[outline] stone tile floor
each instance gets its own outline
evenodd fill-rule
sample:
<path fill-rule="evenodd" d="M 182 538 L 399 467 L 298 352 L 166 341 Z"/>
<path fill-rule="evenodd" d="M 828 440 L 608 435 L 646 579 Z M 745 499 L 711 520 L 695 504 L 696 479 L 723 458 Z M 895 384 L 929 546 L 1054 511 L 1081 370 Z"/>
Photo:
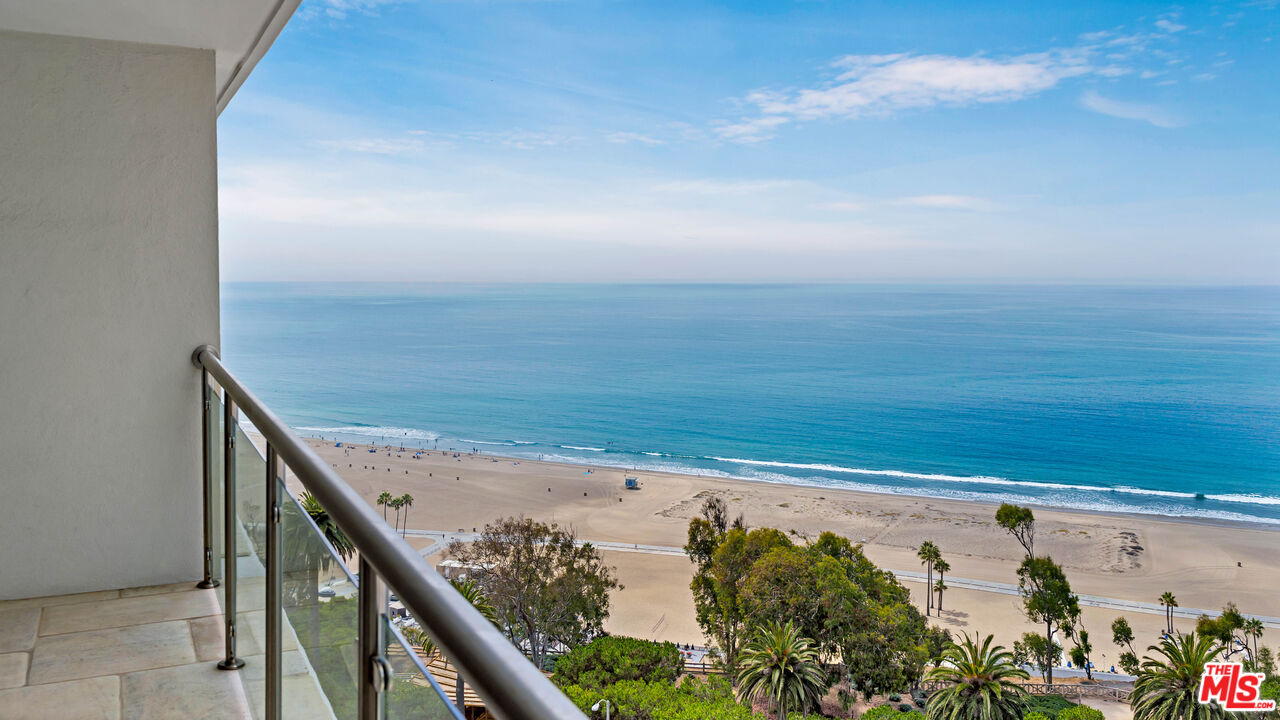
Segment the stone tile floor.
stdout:
<path fill-rule="evenodd" d="M 56 718 L 60 720 L 156 718 L 251 718 L 250 703 L 245 684 L 261 683 L 261 657 L 248 659 L 259 673 L 218 671 L 214 663 L 222 654 L 222 622 L 217 590 L 199 590 L 191 583 L 166 585 L 0 602 L 0 718 Z"/>

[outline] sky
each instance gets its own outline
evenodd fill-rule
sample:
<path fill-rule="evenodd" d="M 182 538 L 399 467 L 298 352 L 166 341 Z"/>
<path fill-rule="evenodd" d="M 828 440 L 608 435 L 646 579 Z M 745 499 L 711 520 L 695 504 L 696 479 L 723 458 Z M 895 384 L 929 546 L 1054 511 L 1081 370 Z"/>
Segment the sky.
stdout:
<path fill-rule="evenodd" d="M 1184 4 L 1074 0 L 1063 2 L 642 2 L 582 0 L 306 0 L 219 119 L 219 206 L 223 280 L 404 281 L 740 281 L 981 282 L 1275 285 L 1280 272 L 1280 0 L 1230 0 Z"/>

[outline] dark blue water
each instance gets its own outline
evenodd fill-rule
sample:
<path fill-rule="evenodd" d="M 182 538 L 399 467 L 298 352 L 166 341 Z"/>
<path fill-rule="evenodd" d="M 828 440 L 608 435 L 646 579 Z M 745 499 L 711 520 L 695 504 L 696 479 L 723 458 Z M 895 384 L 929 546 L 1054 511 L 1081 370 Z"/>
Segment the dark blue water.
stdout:
<path fill-rule="evenodd" d="M 604 465 L 674 470 L 889 492 L 1280 523 L 1280 289 L 1151 289 L 1023 287 L 653 285 L 641 286 L 281 285 L 233 284 L 223 287 L 223 354 L 230 367 L 300 433 L 426 447 L 476 448 L 511 455 Z"/>

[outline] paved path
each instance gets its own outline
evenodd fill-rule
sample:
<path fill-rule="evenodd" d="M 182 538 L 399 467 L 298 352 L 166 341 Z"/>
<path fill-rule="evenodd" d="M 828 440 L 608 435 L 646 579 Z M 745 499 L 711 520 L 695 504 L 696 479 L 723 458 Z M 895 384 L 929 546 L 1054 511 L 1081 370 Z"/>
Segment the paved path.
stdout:
<path fill-rule="evenodd" d="M 1129 612 L 1164 615 L 1167 610 L 1160 604 L 1080 594 L 1078 598 L 1081 605 Z M 681 547 L 584 540 L 578 539 L 579 544 L 590 542 L 594 546 L 603 550 L 677 556 L 686 556 Z M 416 537 L 440 537 L 439 541 L 420 551 L 423 557 L 428 557 L 444 549 L 452 541 L 472 542 L 479 537 L 479 533 L 437 531 L 429 530 L 407 530 L 406 535 Z M 1004 583 L 947 576 L 946 582 L 949 589 L 961 588 L 1013 596 L 1020 596 L 1018 586 Z M 1172 610 L 1175 617 L 1195 619 L 1202 615 L 1217 616 L 1221 611 L 1179 607 Z M 900 580 L 923 583 L 927 581 L 926 575 L 918 571 L 891 570 Z M 1246 617 L 1255 617 L 1263 621 L 1265 627 L 1280 628 L 1280 618 L 1246 614 Z"/>

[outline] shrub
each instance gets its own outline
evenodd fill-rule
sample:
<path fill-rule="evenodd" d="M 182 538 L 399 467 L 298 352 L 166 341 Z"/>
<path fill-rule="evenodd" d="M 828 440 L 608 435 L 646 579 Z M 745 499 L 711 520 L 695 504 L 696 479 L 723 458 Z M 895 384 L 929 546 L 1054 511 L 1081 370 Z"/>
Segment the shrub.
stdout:
<path fill-rule="evenodd" d="M 1060 711 L 1057 716 L 1057 720 L 1104 720 L 1104 715 L 1101 711 L 1094 708 L 1083 705 L 1079 705 Z"/>
<path fill-rule="evenodd" d="M 893 708 L 887 705 L 881 705 L 867 710 L 860 716 L 862 720 L 887 720 L 890 718 L 896 718 L 897 713 Z"/>
<path fill-rule="evenodd" d="M 1059 712 L 1076 706 L 1076 704 L 1059 695 L 1038 695 L 1027 697 L 1024 709 L 1024 713 L 1038 713 L 1044 715 L 1051 720 L 1055 720 Z"/>
<path fill-rule="evenodd" d="M 557 661 L 553 680 L 562 687 L 572 685 L 594 688 L 602 688 L 619 682 L 632 680 L 647 683 L 663 682 L 673 683 L 683 670 L 684 660 L 677 647 L 671 642 L 659 643 L 622 636 L 605 636 L 572 650 Z"/>
<path fill-rule="evenodd" d="M 902 704 L 896 707 L 886 704 L 869 709 L 861 715 L 860 720 L 925 720 L 925 716 L 907 704 Z"/>
<path fill-rule="evenodd" d="M 892 703 L 897 703 L 901 701 L 901 696 L 895 693 L 888 696 L 888 700 Z"/>
<path fill-rule="evenodd" d="M 600 689 L 570 685 L 563 688 L 566 695 L 592 720 L 604 718 L 603 709 L 593 714 L 589 708 L 603 697 L 611 701 L 611 715 L 614 720 L 705 720 L 712 717 L 718 720 L 762 720 L 763 716 L 753 712 L 749 706 L 738 703 L 727 680 L 719 677 L 710 677 L 705 680 L 694 678 L 687 678 L 677 686 L 669 682 L 646 683 L 637 681 L 625 681 Z M 820 716 L 789 712 L 789 720 L 823 720 Z"/>
<path fill-rule="evenodd" d="M 916 706 L 921 709 L 925 709 L 927 705 L 926 699 L 922 698 L 916 698 L 914 702 Z"/>
<path fill-rule="evenodd" d="M 1040 712 L 1028 712 L 1023 716 L 1023 720 L 1051 720 L 1048 716 Z"/>

